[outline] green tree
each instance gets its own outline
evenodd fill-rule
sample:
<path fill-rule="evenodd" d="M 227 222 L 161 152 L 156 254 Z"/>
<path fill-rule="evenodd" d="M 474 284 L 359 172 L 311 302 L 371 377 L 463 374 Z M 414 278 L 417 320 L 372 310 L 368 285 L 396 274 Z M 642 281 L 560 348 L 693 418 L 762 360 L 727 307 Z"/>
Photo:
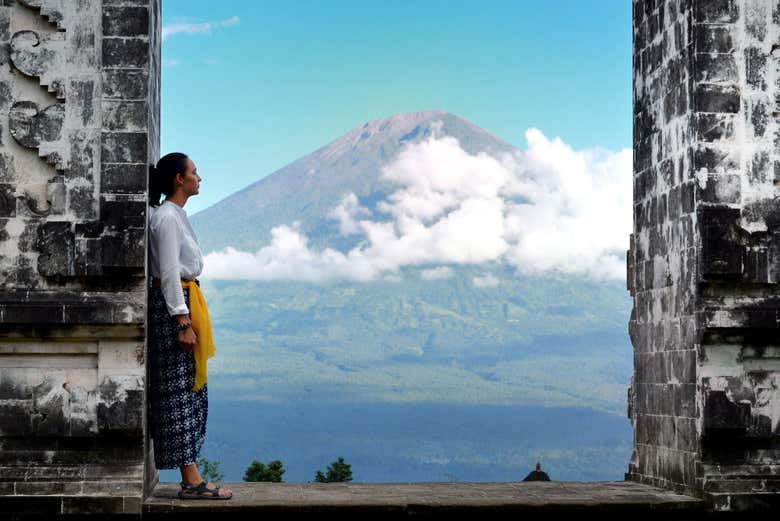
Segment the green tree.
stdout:
<path fill-rule="evenodd" d="M 325 475 L 319 470 L 316 471 L 315 482 L 343 482 L 353 480 L 352 476 L 351 465 L 345 463 L 343 458 L 339 457 L 337 461 L 333 462 L 327 469 L 327 475 Z"/>
<path fill-rule="evenodd" d="M 224 475 L 220 473 L 218 468 L 220 463 L 219 459 L 213 462 L 199 455 L 196 464 L 203 478 L 207 481 L 221 481 L 224 479 Z"/>
<path fill-rule="evenodd" d="M 448 481 L 453 482 L 458 482 L 462 480 L 459 477 L 454 474 L 446 472 L 445 472 L 440 475 L 442 475 L 448 479 Z"/>
<path fill-rule="evenodd" d="M 263 463 L 257 460 L 253 460 L 245 472 L 243 480 L 249 482 L 283 482 L 282 475 L 285 471 L 282 462 L 279 460 L 270 461 L 267 466 Z"/>

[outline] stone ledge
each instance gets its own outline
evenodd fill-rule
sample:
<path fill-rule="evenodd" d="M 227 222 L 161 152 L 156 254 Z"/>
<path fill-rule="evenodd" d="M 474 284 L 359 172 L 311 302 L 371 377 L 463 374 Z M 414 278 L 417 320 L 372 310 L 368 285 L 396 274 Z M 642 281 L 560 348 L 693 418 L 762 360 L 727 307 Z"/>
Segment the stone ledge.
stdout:
<path fill-rule="evenodd" d="M 515 516 L 519 513 L 593 513 L 604 519 L 612 515 L 622 519 L 631 514 L 632 519 L 663 516 L 664 520 L 681 519 L 695 519 L 704 514 L 706 504 L 703 500 L 638 483 L 623 481 L 585 482 L 554 482 L 436 482 L 370 483 L 224 483 L 225 488 L 233 489 L 234 497 L 228 500 L 182 500 L 177 497 L 178 483 L 158 483 L 152 494 L 143 504 L 143 519 L 168 519 L 195 515 L 207 512 L 221 511 L 241 516 L 309 514 L 319 516 L 329 513 L 347 514 L 395 517 L 406 517 L 410 515 L 451 516 L 457 513 L 489 514 L 493 520 L 497 515 Z"/>

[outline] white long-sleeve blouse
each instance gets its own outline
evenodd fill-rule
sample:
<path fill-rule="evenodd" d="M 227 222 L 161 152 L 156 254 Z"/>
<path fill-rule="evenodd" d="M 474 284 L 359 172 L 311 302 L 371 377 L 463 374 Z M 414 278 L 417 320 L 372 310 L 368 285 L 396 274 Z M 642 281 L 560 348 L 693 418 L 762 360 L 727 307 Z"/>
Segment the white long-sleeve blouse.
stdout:
<path fill-rule="evenodd" d="M 181 278 L 192 279 L 201 274 L 203 266 L 203 256 L 197 238 L 184 209 L 172 201 L 165 200 L 157 207 L 149 207 L 149 271 L 151 276 L 160 278 L 162 291 L 170 315 L 188 314 L 189 310 L 185 302 L 183 289 L 181 285 Z"/>

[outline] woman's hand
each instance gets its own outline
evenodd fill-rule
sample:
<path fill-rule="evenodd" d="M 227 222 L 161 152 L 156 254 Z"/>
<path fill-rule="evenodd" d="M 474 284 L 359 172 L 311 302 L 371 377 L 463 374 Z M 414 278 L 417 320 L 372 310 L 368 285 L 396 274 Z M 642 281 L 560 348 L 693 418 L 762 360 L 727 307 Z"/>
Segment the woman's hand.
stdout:
<path fill-rule="evenodd" d="M 178 341 L 181 349 L 186 352 L 188 351 L 192 352 L 197 341 L 197 337 L 192 326 L 190 325 L 190 328 L 178 331 Z M 190 314 L 175 315 L 178 324 L 187 324 L 187 323 L 191 324 L 191 318 Z"/>
<path fill-rule="evenodd" d="M 179 344 L 182 350 L 186 352 L 192 352 L 197 341 L 197 337 L 192 326 L 184 330 L 179 331 L 178 338 Z"/>

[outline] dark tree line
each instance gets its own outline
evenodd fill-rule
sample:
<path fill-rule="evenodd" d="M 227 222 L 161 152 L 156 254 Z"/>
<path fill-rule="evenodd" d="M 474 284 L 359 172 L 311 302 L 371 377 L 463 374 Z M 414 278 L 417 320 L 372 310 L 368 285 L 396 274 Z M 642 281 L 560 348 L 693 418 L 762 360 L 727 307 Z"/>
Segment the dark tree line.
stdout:
<path fill-rule="evenodd" d="M 266 464 L 258 460 L 253 460 L 245 471 L 243 481 L 250 482 L 283 482 L 282 476 L 285 471 L 281 460 L 273 460 Z M 315 474 L 314 482 L 347 482 L 353 480 L 351 466 L 345 462 L 343 457 L 339 457 L 328 466 L 325 473 L 318 469 Z M 200 457 L 197 463 L 201 474 L 205 480 L 221 481 L 224 477 L 218 470 L 220 461 L 213 461 Z"/>

